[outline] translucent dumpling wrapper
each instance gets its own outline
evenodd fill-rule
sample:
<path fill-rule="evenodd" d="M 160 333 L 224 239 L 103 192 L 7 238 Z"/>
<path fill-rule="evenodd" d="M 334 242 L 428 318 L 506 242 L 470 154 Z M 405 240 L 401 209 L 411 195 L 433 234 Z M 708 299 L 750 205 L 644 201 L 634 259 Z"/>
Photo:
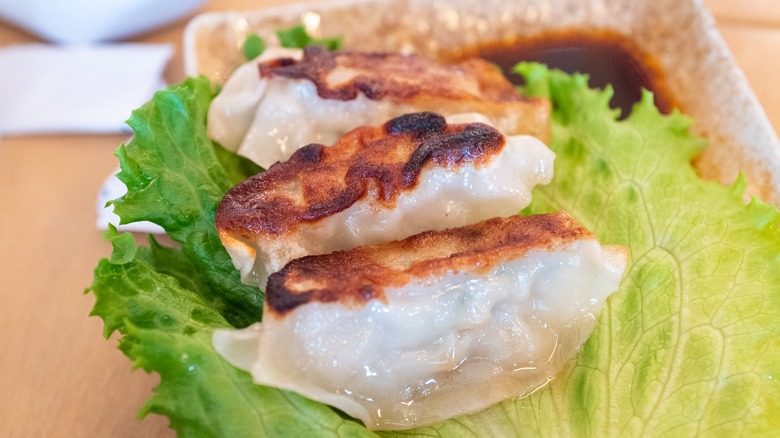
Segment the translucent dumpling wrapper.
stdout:
<path fill-rule="evenodd" d="M 349 132 L 330 148 L 313 143 L 300 149 L 287 161 L 281 162 L 235 186 L 225 196 L 218 207 L 215 222 L 222 242 L 229 253 L 244 282 L 264 288 L 268 276 L 296 258 L 400 239 L 424 231 L 466 225 L 493 217 L 515 215 L 530 202 L 532 189 L 538 184 L 545 184 L 552 180 L 554 153 L 538 139 L 528 136 L 505 136 L 496 129 L 484 123 L 448 123 L 442 116 L 432 113 L 414 113 L 395 118 L 380 126 L 361 127 Z"/>
<path fill-rule="evenodd" d="M 495 66 L 483 60 L 472 59 L 451 65 L 443 65 L 418 55 L 340 51 L 331 52 L 317 46 L 310 46 L 302 51 L 270 49 L 259 58 L 240 66 L 228 80 L 209 108 L 208 131 L 211 138 L 226 148 L 252 160 L 264 168 L 287 159 L 299 148 L 310 143 L 333 144 L 346 132 L 359 126 L 380 124 L 394 117 L 413 112 L 432 111 L 447 115 L 474 112 L 483 114 L 500 130 L 508 134 L 528 134 L 547 142 L 549 135 L 549 103 L 546 99 L 523 97 Z"/>
<path fill-rule="evenodd" d="M 608 295 L 617 290 L 627 261 L 627 248 L 616 246 L 601 246 L 594 236 L 565 213 L 497 218 L 460 228 L 425 232 L 400 241 L 294 260 L 269 279 L 262 322 L 241 330 L 216 331 L 213 338 L 215 349 L 232 364 L 251 373 L 255 383 L 286 389 L 337 408 L 364 422 L 371 429 L 408 429 L 480 410 L 500 401 L 530 393 L 549 381 L 582 345 L 594 327 L 598 313 Z"/>

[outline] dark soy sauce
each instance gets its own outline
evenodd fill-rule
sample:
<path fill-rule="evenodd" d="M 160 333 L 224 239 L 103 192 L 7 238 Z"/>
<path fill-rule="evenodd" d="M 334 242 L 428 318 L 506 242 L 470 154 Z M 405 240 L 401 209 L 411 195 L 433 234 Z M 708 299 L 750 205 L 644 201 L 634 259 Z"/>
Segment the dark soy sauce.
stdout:
<path fill-rule="evenodd" d="M 610 103 L 611 107 L 621 109 L 623 117 L 629 114 L 632 106 L 641 99 L 641 88 L 653 91 L 656 105 L 662 113 L 669 113 L 676 105 L 668 92 L 656 63 L 646 54 L 624 37 L 614 32 L 566 31 L 515 40 L 509 43 L 476 48 L 466 54 L 481 57 L 500 66 L 510 81 L 522 86 L 523 78 L 511 71 L 519 61 L 531 61 L 544 63 L 551 67 L 570 72 L 587 73 L 590 77 L 590 87 L 602 88 L 611 83 L 615 94 Z"/>

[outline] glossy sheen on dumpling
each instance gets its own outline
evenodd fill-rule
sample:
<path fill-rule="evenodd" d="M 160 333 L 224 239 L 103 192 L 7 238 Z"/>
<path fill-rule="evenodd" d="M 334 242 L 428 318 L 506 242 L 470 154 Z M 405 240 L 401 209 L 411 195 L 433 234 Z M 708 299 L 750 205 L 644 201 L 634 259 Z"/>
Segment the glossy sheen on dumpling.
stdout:
<path fill-rule="evenodd" d="M 227 193 L 218 207 L 215 222 L 221 239 L 245 282 L 264 288 L 267 277 L 295 258 L 399 239 L 423 231 L 471 224 L 491 217 L 516 214 L 530 202 L 531 192 L 535 185 L 548 183 L 553 175 L 554 153 L 538 140 L 528 136 L 505 136 L 491 126 L 481 123 L 448 124 L 442 116 L 432 113 L 413 113 L 393 119 L 378 127 L 363 127 L 352 130 L 331 147 L 313 144 L 300 149 L 286 162 L 279 163 L 239 184 Z"/>
<path fill-rule="evenodd" d="M 290 390 L 338 408 L 375 429 L 407 429 L 479 410 L 505 399 L 529 393 L 548 382 L 588 337 L 606 297 L 618 288 L 628 257 L 625 247 L 602 246 L 591 234 L 564 212 L 538 216 L 497 218 L 466 227 L 422 233 L 402 241 L 295 260 L 270 277 L 262 322 L 242 330 L 216 332 L 213 339 L 216 350 L 232 364 L 251 373 L 256 383 Z"/>
<path fill-rule="evenodd" d="M 276 162 L 288 159 L 296 149 L 310 143 L 332 144 L 342 135 L 355 127 L 380 124 L 389 119 L 409 112 L 432 111 L 447 115 L 456 113 L 477 112 L 486 115 L 491 123 L 507 134 L 528 134 L 546 141 L 549 135 L 549 102 L 544 99 L 522 97 L 494 66 L 482 60 L 472 59 L 453 65 L 441 65 L 418 55 L 340 51 L 332 52 L 316 46 L 309 46 L 303 51 L 282 53 L 271 51 L 237 69 L 211 104 L 208 116 L 209 135 L 215 141 L 266 168 Z"/>

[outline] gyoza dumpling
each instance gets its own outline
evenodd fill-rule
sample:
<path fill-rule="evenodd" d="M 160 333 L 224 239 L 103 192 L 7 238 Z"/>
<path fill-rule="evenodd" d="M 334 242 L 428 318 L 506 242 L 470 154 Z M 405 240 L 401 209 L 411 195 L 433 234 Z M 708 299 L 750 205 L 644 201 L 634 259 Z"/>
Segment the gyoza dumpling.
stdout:
<path fill-rule="evenodd" d="M 526 217 L 495 218 L 467 227 L 421 233 L 401 241 L 294 260 L 269 279 L 262 322 L 239 331 L 216 331 L 213 340 L 215 349 L 232 364 L 251 373 L 255 383 L 287 389 L 340 409 L 374 429 L 400 429 L 416 427 L 484 408 L 505 399 L 527 394 L 549 381 L 588 337 L 606 297 L 618 288 L 627 260 L 626 248 L 600 245 L 594 236 L 565 213 Z"/>
<path fill-rule="evenodd" d="M 264 288 L 268 276 L 295 258 L 399 239 L 427 230 L 465 225 L 492 217 L 516 214 L 530 202 L 533 186 L 550 182 L 553 175 L 554 153 L 537 139 L 527 136 L 506 136 L 485 123 L 448 124 L 442 116 L 432 113 L 414 113 L 398 117 L 378 127 L 360 127 L 346 134 L 333 147 L 311 144 L 300 149 L 287 161 L 279 163 L 239 184 L 227 193 L 218 207 L 215 222 L 221 239 L 245 282 Z"/>
<path fill-rule="evenodd" d="M 331 52 L 317 46 L 310 46 L 302 51 L 281 53 L 271 51 L 237 69 L 211 104 L 208 116 L 209 136 L 224 147 L 248 158 L 265 168 L 276 162 L 288 159 L 296 149 L 310 143 L 333 144 L 341 135 L 358 126 L 377 125 L 391 118 L 410 112 L 431 111 L 446 115 L 460 113 L 476 112 L 485 115 L 498 129 L 507 134 L 529 134 L 547 142 L 549 131 L 549 102 L 544 99 L 527 98 L 520 95 L 497 68 L 483 60 L 472 59 L 453 65 L 441 65 L 417 55 L 404 55 L 393 53 Z"/>

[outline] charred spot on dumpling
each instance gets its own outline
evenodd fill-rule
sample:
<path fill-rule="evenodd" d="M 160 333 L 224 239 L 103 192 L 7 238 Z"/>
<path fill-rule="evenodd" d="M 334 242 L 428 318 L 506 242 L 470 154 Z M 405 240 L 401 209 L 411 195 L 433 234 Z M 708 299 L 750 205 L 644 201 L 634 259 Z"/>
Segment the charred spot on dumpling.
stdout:
<path fill-rule="evenodd" d="M 268 283 L 266 290 L 266 300 L 270 300 L 275 303 L 275 307 L 279 312 L 284 313 L 292 310 L 301 305 L 308 303 L 312 296 L 312 291 L 300 292 L 295 292 L 285 287 L 285 278 L 277 272 L 269 276 Z"/>
<path fill-rule="evenodd" d="M 425 138 L 415 150 L 407 163 L 403 166 L 403 180 L 405 184 L 412 184 L 417 180 L 420 170 L 427 161 L 432 160 L 438 165 L 444 167 L 457 165 L 463 162 L 483 162 L 485 157 L 491 157 L 495 151 L 503 146 L 505 137 L 493 128 L 483 124 L 475 123 L 465 126 L 461 131 L 434 137 Z"/>
<path fill-rule="evenodd" d="M 291 161 L 302 163 L 316 163 L 321 161 L 323 156 L 322 152 L 325 146 L 320 144 L 313 143 L 302 147 L 295 152 L 293 154 L 290 158 L 290 162 Z"/>
<path fill-rule="evenodd" d="M 299 62 L 293 58 L 287 57 L 280 57 L 258 64 L 258 69 L 261 77 L 267 77 L 271 75 L 271 70 L 294 65 Z"/>
<path fill-rule="evenodd" d="M 418 137 L 422 137 L 426 135 L 442 133 L 447 125 L 445 118 L 438 114 L 430 112 L 420 112 L 418 113 L 411 113 L 400 116 L 390 120 L 385 125 L 388 134 L 395 135 L 412 134 Z"/>

